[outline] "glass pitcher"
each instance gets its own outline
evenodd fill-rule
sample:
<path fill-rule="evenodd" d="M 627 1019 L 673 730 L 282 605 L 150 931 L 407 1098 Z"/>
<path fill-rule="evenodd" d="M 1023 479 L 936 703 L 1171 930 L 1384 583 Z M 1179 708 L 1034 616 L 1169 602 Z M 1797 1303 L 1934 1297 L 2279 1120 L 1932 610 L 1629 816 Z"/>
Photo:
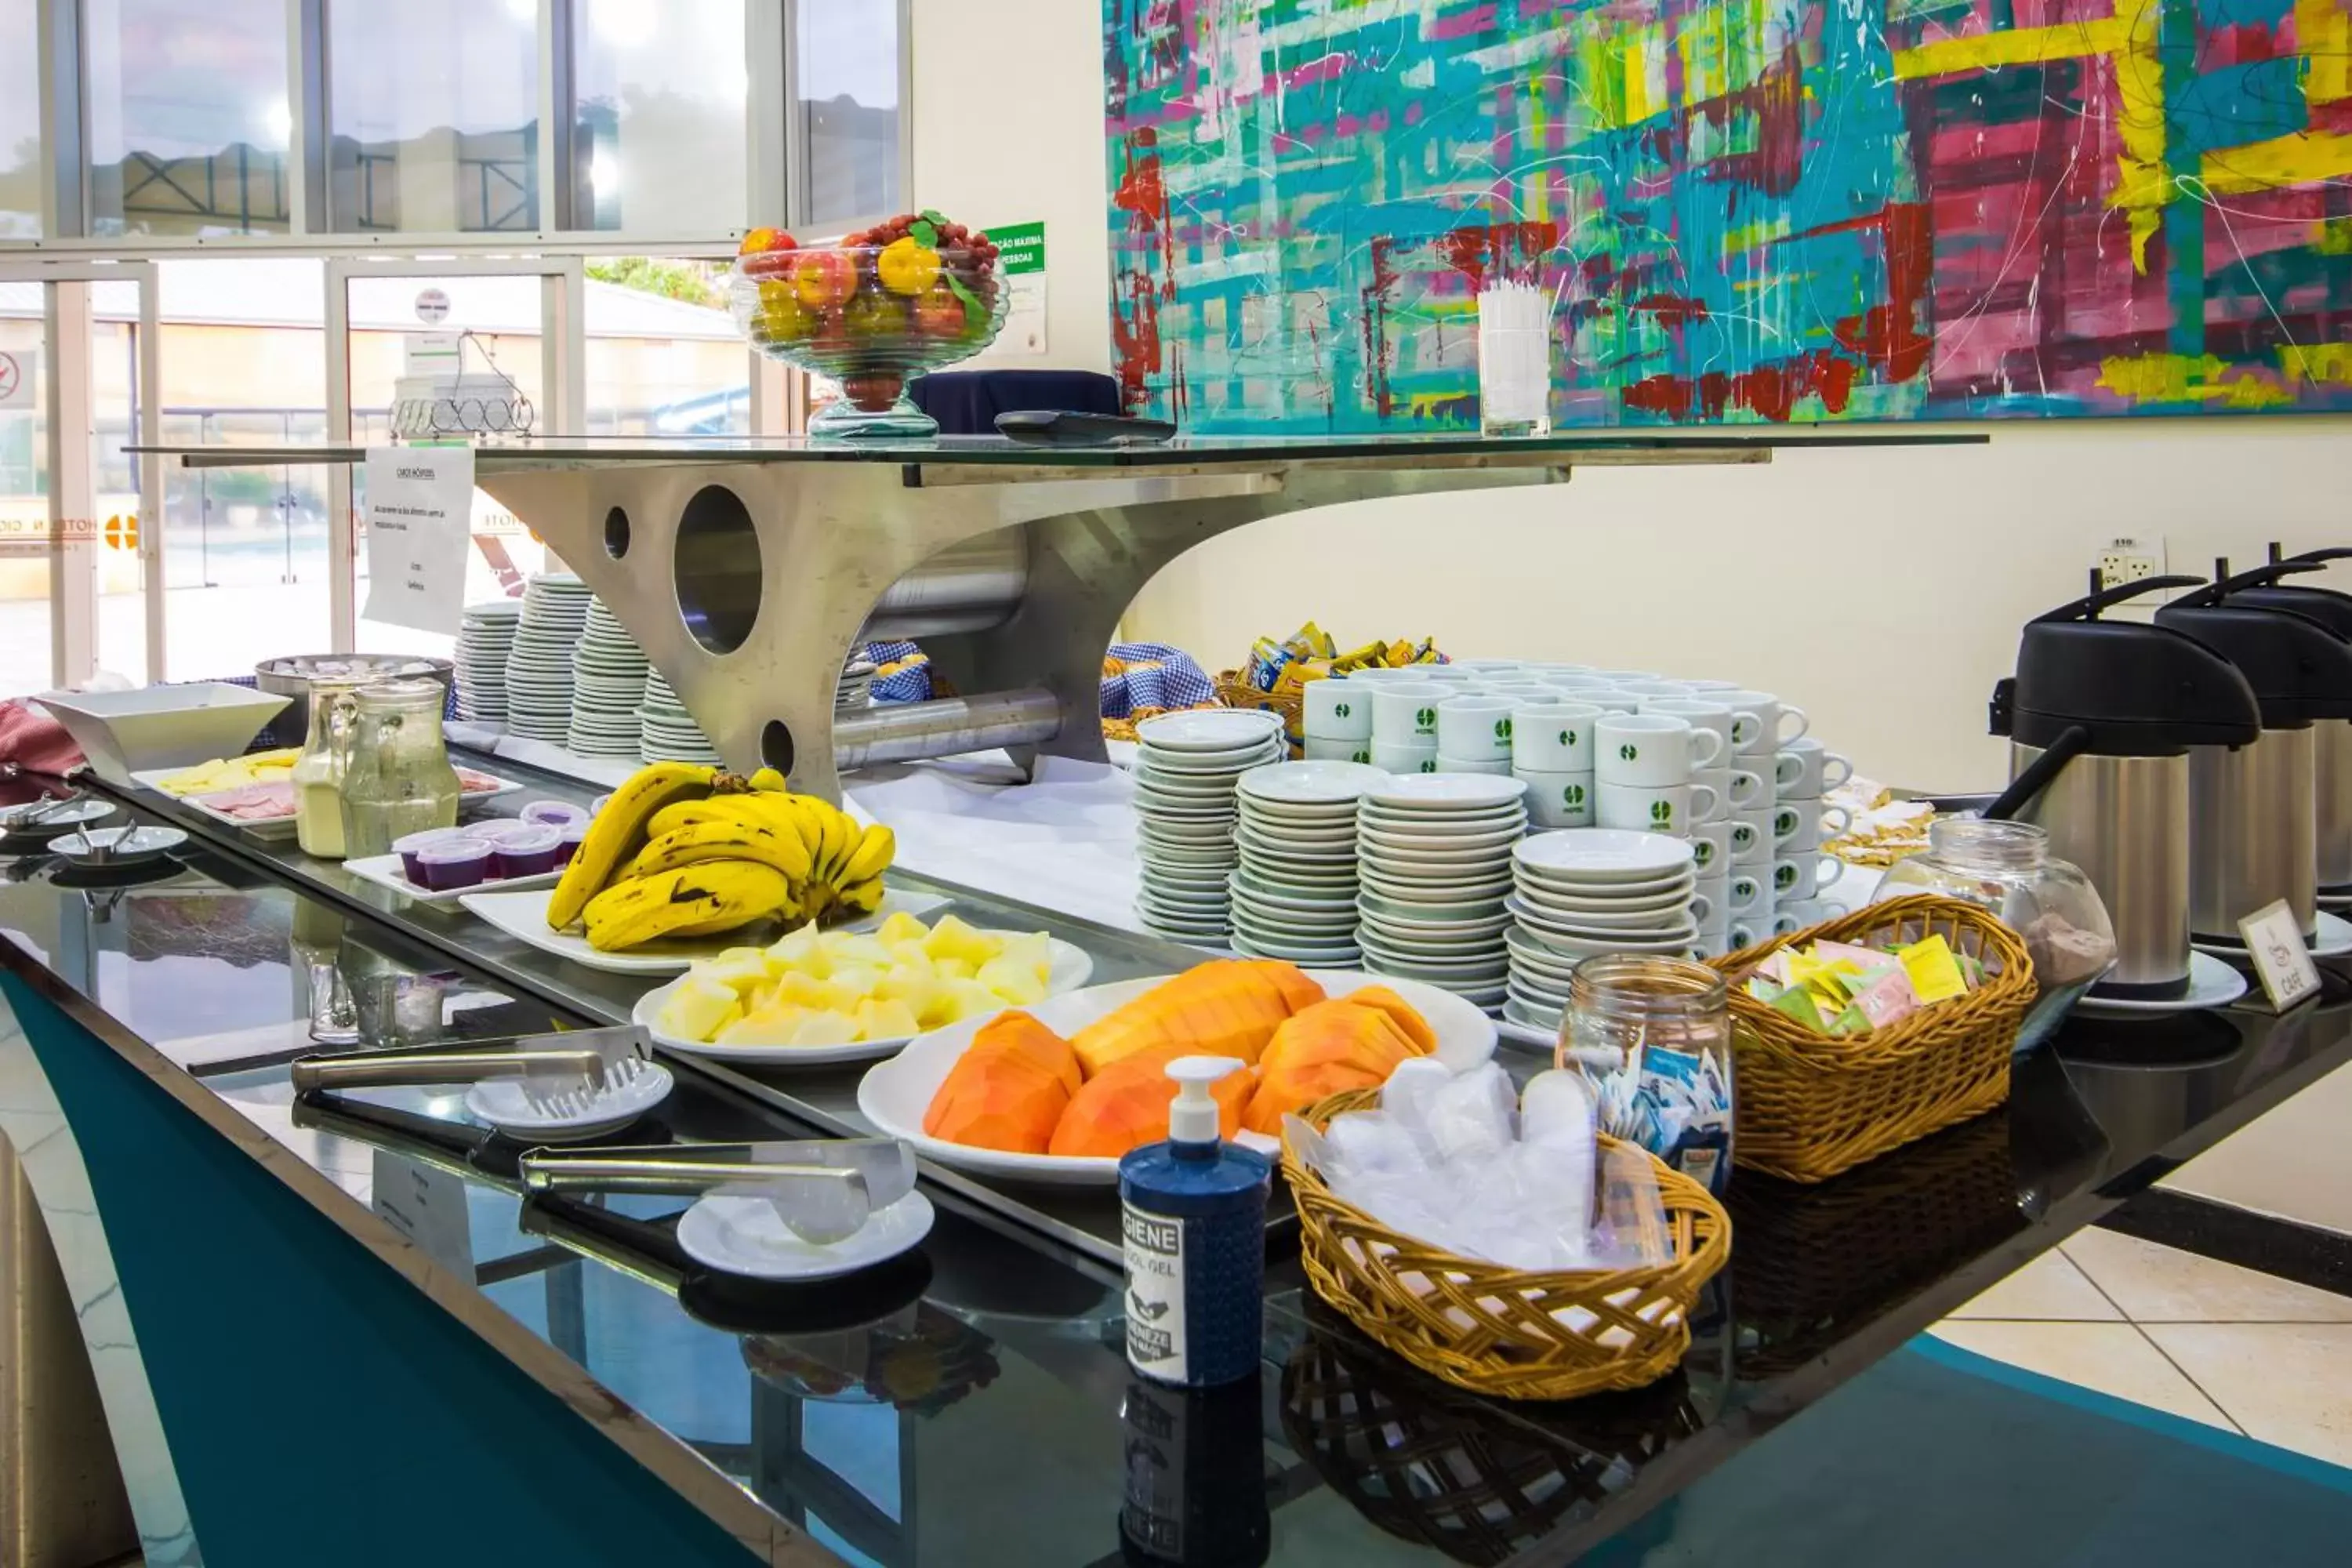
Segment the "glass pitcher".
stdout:
<path fill-rule="evenodd" d="M 455 825 L 459 801 L 459 780 L 446 755 L 441 721 L 446 689 L 436 680 L 406 680 L 371 685 L 355 691 L 352 743 L 341 793 L 345 854 L 354 858 L 389 853 L 392 842 L 413 832 Z"/>
<path fill-rule="evenodd" d="M 290 772 L 295 795 L 298 840 L 304 854 L 334 860 L 345 855 L 341 789 L 348 771 L 356 710 L 352 694 L 364 683 L 362 679 L 337 680 L 314 679 L 310 682 L 307 734 L 303 750 Z"/>

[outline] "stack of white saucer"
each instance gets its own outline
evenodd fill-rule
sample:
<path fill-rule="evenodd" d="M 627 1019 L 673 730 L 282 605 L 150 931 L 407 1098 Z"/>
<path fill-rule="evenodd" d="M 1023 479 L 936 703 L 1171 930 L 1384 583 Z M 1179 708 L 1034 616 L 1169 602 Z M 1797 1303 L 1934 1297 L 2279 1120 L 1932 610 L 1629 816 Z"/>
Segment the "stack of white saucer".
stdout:
<path fill-rule="evenodd" d="M 592 600 L 574 658 L 574 701 L 567 745 L 574 754 L 585 757 L 635 757 L 641 745 L 641 722 L 638 715 L 650 668 L 646 654 L 602 600 Z"/>
<path fill-rule="evenodd" d="M 497 599 L 466 607 L 454 657 L 458 719 L 473 722 L 503 724 L 509 717 L 507 670 L 523 605 L 513 599 Z"/>
<path fill-rule="evenodd" d="M 1415 773 L 1368 789 L 1358 815 L 1359 942 L 1366 972 L 1424 981 L 1490 1008 L 1503 1003 L 1507 968 L 1505 896 L 1511 887 L 1511 855 L 1526 826 L 1523 784 L 1506 776 Z"/>
<path fill-rule="evenodd" d="M 670 761 L 713 766 L 720 765 L 720 755 L 661 674 L 656 669 L 648 673 L 643 685 L 643 706 L 638 710 L 639 735 L 638 759 L 647 763 Z"/>
<path fill-rule="evenodd" d="M 837 683 L 835 696 L 835 710 L 863 710 L 871 704 L 871 689 L 877 667 L 870 660 L 854 659 L 845 666 Z"/>
<path fill-rule="evenodd" d="M 1242 775 L 1237 787 L 1239 816 L 1235 837 L 1240 863 L 1230 879 L 1232 945 L 1241 954 L 1322 966 L 1353 965 L 1361 955 L 1357 942 L 1359 802 L 1366 790 L 1390 782 L 1390 775 L 1364 764 L 1343 761 L 1318 760 L 1273 763 Z"/>
<path fill-rule="evenodd" d="M 1514 922 L 1507 932 L 1510 993 L 1503 1015 L 1513 1023 L 1547 1031 L 1558 1029 L 1573 969 L 1585 958 L 1613 952 L 1685 958 L 1696 956 L 1704 902 L 1696 893 L 1693 847 L 1688 841 L 1661 834 L 1605 828 L 1571 828 L 1538 834 L 1521 840 L 1511 858 L 1515 889 L 1506 903 Z"/>
<path fill-rule="evenodd" d="M 542 574 L 529 580 L 507 668 L 509 729 L 519 735 L 561 746 L 568 743 L 574 696 L 573 657 L 593 597 L 579 577 L 567 574 Z"/>
<path fill-rule="evenodd" d="M 1279 760 L 1286 747 L 1280 716 L 1265 710 L 1210 709 L 1167 713 L 1144 721 L 1137 728 L 1138 750 L 1134 773 L 1140 879 L 1136 912 L 1148 930 L 1182 941 L 1223 942 L 1230 933 L 1230 879 L 1237 865 L 1235 785 L 1241 774 Z"/>

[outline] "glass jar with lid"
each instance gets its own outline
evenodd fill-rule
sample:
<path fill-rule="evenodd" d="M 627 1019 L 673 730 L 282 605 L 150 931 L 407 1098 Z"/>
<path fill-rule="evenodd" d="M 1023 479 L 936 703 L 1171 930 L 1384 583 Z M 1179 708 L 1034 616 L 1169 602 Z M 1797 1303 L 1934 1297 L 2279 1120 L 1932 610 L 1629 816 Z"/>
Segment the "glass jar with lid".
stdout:
<path fill-rule="evenodd" d="M 1732 1022 L 1727 982 L 1714 968 L 1693 961 L 1628 953 L 1588 957 L 1572 971 L 1556 1060 L 1597 1084 L 1641 1059 L 1630 1105 L 1614 1110 L 1602 1096 L 1601 1128 L 1634 1142 L 1719 1195 L 1727 1186 L 1731 1166 L 1735 1105 Z"/>
<path fill-rule="evenodd" d="M 289 773 L 295 797 L 298 842 L 304 854 L 336 860 L 345 856 L 341 788 L 349 766 L 356 710 L 352 694 L 365 683 L 363 678 L 344 679 L 313 678 L 307 687 L 307 726 L 303 747 Z"/>
<path fill-rule="evenodd" d="M 447 757 L 441 723 L 446 689 L 433 680 L 403 680 L 362 687 L 353 694 L 352 741 L 341 794 L 345 854 L 354 858 L 388 853 L 394 840 L 425 829 L 455 826 L 461 785 Z"/>
<path fill-rule="evenodd" d="M 1873 902 L 1909 894 L 1935 894 L 1971 902 L 1994 913 L 2024 939 L 2042 994 L 2081 991 L 2106 971 L 2116 952 L 2111 920 L 2096 889 L 2080 868 L 2050 853 L 2046 830 L 2034 824 L 1951 816 L 1930 823 L 1928 849 L 1895 862 L 1884 878 Z"/>

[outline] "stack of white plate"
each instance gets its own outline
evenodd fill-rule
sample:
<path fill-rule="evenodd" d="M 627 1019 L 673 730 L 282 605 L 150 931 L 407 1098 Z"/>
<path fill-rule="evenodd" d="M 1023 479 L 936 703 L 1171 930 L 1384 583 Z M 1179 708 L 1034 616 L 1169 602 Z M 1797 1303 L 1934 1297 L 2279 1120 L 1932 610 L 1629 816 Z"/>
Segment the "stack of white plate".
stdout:
<path fill-rule="evenodd" d="M 1360 881 L 1358 941 L 1366 972 L 1426 981 L 1490 1009 L 1504 1003 L 1507 962 L 1504 935 L 1510 922 L 1503 902 L 1511 887 L 1510 854 L 1526 829 L 1525 784 L 1506 775 L 1438 773 L 1401 774 L 1367 791 L 1357 819 Z"/>
<path fill-rule="evenodd" d="M 1242 954 L 1327 967 L 1354 964 L 1361 955 L 1356 940 L 1358 804 L 1367 789 L 1390 783 L 1391 775 L 1366 764 L 1333 760 L 1276 763 L 1242 775 L 1237 789 L 1239 814 L 1235 835 L 1240 863 L 1230 879 L 1232 946 Z"/>
<path fill-rule="evenodd" d="M 1613 952 L 1682 958 L 1696 956 L 1699 929 L 1692 907 L 1696 884 L 1694 854 L 1690 841 L 1653 833 L 1601 828 L 1571 828 L 1539 834 L 1522 840 L 1512 859 L 1516 888 L 1506 904 L 1514 921 L 1509 931 L 1509 995 L 1504 1016 L 1514 1023 L 1549 1031 L 1558 1028 L 1574 966 L 1585 958 Z"/>
<path fill-rule="evenodd" d="M 574 706 L 570 728 L 569 749 L 581 757 L 637 757 L 642 735 L 639 713 L 650 668 L 646 654 L 602 600 L 592 600 L 574 660 Z"/>
<path fill-rule="evenodd" d="M 506 674 L 522 609 L 520 601 L 500 598 L 465 608 L 454 658 L 457 717 L 477 723 L 504 723 L 509 715 Z"/>
<path fill-rule="evenodd" d="M 1138 726 L 1138 750 L 1134 773 L 1140 879 L 1136 912 L 1149 931 L 1184 941 L 1223 942 L 1230 933 L 1230 879 L 1237 865 L 1235 784 L 1241 774 L 1280 759 L 1285 746 L 1278 715 L 1257 710 L 1212 709 L 1169 713 L 1147 720 Z"/>
<path fill-rule="evenodd" d="M 577 575 L 544 573 L 529 580 L 506 671 L 509 726 L 517 734 L 559 745 L 568 743 L 573 696 L 572 659 L 593 597 Z"/>
<path fill-rule="evenodd" d="M 720 765 L 720 756 L 659 671 L 650 671 L 643 684 L 643 706 L 638 710 L 640 761 L 646 763 L 678 762 L 712 766 Z"/>
<path fill-rule="evenodd" d="M 872 685 L 877 668 L 871 660 L 854 659 L 845 667 L 837 683 L 835 701 L 836 710 L 861 710 L 870 705 Z"/>

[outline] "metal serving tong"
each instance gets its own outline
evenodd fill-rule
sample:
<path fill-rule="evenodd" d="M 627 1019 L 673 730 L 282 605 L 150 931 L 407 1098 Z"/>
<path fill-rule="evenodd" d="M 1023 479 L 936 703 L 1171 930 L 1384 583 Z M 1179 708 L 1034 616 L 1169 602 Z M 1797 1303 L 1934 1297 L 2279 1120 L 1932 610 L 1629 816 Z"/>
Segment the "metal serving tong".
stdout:
<path fill-rule="evenodd" d="M 597 1098 L 625 1087 L 643 1075 L 652 1046 L 644 1027 L 626 1026 L 459 1045 L 310 1055 L 296 1058 L 289 1069 L 297 1094 L 380 1088 L 468 1084 L 498 1079 L 519 1080 L 533 1115 L 550 1118 L 584 1114 Z"/>
<path fill-rule="evenodd" d="M 520 1171 L 526 1188 L 534 1193 L 586 1192 L 751 1197 L 768 1202 L 784 1226 L 803 1240 L 820 1245 L 844 1241 L 858 1232 L 873 1214 L 904 1197 L 914 1187 L 916 1166 L 912 1147 L 896 1139 L 872 1138 L 608 1149 L 572 1154 L 536 1151 L 522 1157 Z"/>

